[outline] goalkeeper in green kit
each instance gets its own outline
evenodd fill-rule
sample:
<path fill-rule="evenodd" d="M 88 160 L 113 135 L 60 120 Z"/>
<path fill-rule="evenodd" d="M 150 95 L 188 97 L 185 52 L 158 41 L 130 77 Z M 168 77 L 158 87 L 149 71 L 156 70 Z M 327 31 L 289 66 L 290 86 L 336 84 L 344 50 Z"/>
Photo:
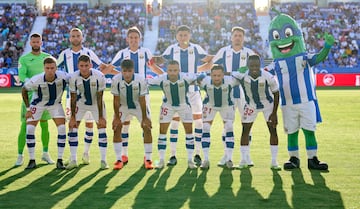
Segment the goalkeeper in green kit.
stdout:
<path fill-rule="evenodd" d="M 51 55 L 41 51 L 42 39 L 40 34 L 35 33 L 30 35 L 30 45 L 32 49 L 31 52 L 21 56 L 19 59 L 19 76 L 20 80 L 24 83 L 32 77 L 43 72 L 44 72 L 44 68 L 43 59 Z M 50 164 L 54 164 L 54 162 L 51 158 L 48 152 L 49 136 L 48 124 L 47 120 L 51 119 L 50 115 L 46 110 L 42 116 L 40 120 L 40 124 L 42 131 L 41 138 L 43 146 L 43 151 L 42 160 Z M 18 136 L 18 157 L 15 166 L 19 166 L 23 164 L 24 160 L 23 151 L 25 146 L 26 140 L 26 120 L 25 116 L 27 109 L 22 101 L 21 110 L 21 123 L 20 132 Z M 32 95 L 29 95 L 29 100 L 31 100 Z"/>

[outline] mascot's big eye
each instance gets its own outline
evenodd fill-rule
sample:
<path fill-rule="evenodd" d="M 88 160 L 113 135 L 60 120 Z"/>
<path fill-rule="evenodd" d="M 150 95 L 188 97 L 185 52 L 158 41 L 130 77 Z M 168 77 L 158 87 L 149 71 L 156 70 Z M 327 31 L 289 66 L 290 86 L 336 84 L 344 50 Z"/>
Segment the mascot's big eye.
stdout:
<path fill-rule="evenodd" d="M 285 30 L 285 34 L 286 38 L 292 36 L 293 36 L 293 32 L 291 28 L 286 28 Z"/>
<path fill-rule="evenodd" d="M 276 40 L 280 39 L 280 35 L 278 31 L 274 30 L 273 33 L 273 38 Z"/>

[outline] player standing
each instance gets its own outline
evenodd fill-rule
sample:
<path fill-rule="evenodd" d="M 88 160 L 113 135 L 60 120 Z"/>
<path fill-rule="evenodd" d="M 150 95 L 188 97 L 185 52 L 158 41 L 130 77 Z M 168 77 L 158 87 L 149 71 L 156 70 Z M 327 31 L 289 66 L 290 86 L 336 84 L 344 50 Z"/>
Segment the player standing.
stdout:
<path fill-rule="evenodd" d="M 224 67 L 220 65 L 214 65 L 211 69 L 211 77 L 207 76 L 201 81 L 199 81 L 200 85 L 206 92 L 206 96 L 203 102 L 203 124 L 202 147 L 204 155 L 204 159 L 200 167 L 202 169 L 208 169 L 210 165 L 209 157 L 210 139 L 211 139 L 210 135 L 211 126 L 217 112 L 219 112 L 223 121 L 224 125 L 225 141 L 225 147 L 226 155 L 225 164 L 228 168 L 232 169 L 233 165 L 232 158 L 234 143 L 233 124 L 235 117 L 234 111 L 235 111 L 233 102 L 232 91 L 234 87 L 239 85 L 239 83 L 236 79 L 229 76 L 224 76 Z"/>
<path fill-rule="evenodd" d="M 252 50 L 244 46 L 245 32 L 244 28 L 236 26 L 232 28 L 231 33 L 231 45 L 221 48 L 216 54 L 213 58 L 211 62 L 200 67 L 202 69 L 209 69 L 212 64 L 216 64 L 223 65 L 225 72 L 231 72 L 238 71 L 239 69 L 243 71 L 246 70 L 247 61 L 249 56 L 255 54 Z M 244 95 L 242 88 L 240 86 L 236 86 L 233 90 L 234 104 L 235 108 L 237 108 L 241 116 L 242 115 L 244 104 L 245 104 L 243 95 Z M 224 166 L 227 158 L 225 154 L 224 155 L 218 164 L 220 166 Z M 250 157 L 250 151 L 246 161 L 249 166 L 253 166 L 253 163 Z M 226 133 L 223 133 L 222 141 L 223 140 L 224 149 L 226 149 L 225 137 Z M 251 141 L 251 135 L 250 138 Z"/>
<path fill-rule="evenodd" d="M 77 161 L 78 133 L 78 127 L 81 121 L 85 116 L 90 111 L 97 125 L 98 131 L 99 145 L 101 157 L 101 169 L 107 169 L 108 167 L 106 160 L 107 139 L 106 130 L 106 116 L 105 105 L 103 101 L 103 92 L 106 87 L 106 80 L 104 75 L 99 71 L 93 69 L 90 56 L 86 55 L 80 55 L 78 59 L 78 70 L 70 75 L 69 86 L 71 97 L 71 117 L 69 123 L 69 133 L 68 133 L 71 157 L 70 163 L 66 166 L 66 169 L 70 170 L 78 166 Z"/>
<path fill-rule="evenodd" d="M 24 83 L 34 76 L 44 72 L 44 66 L 43 62 L 45 58 L 50 56 L 50 54 L 41 51 L 42 39 L 41 34 L 35 33 L 30 35 L 30 45 L 33 50 L 29 53 L 20 57 L 19 60 L 19 75 L 20 81 Z M 51 117 L 47 111 L 45 111 L 40 119 L 40 126 L 42 130 L 41 138 L 43 146 L 43 151 L 42 160 L 47 162 L 49 164 L 53 164 L 54 162 L 51 158 L 48 152 L 49 136 L 48 124 L 47 120 L 51 119 Z M 18 158 L 14 166 L 19 166 L 23 164 L 23 151 L 25 146 L 26 140 L 26 120 L 25 115 L 27 111 L 26 110 L 24 103 L 22 103 L 21 110 L 21 125 L 20 132 L 18 136 Z M 30 93 L 29 100 L 31 100 L 32 96 Z"/>
<path fill-rule="evenodd" d="M 147 67 L 149 67 L 154 73 L 158 74 L 162 74 L 164 72 L 155 64 L 154 64 L 152 60 L 153 56 L 149 49 L 140 46 L 140 42 L 142 37 L 140 31 L 137 27 L 132 27 L 128 29 L 127 34 L 126 40 L 129 46 L 126 48 L 121 50 L 116 54 L 111 63 L 114 67 L 119 67 L 123 60 L 129 59 L 134 62 L 134 73 L 139 75 L 145 79 L 147 72 Z M 121 134 L 122 142 L 122 162 L 127 164 L 128 160 L 128 149 L 129 129 L 130 121 L 132 117 L 129 115 L 122 124 L 122 130 Z M 148 93 L 145 97 L 147 105 L 146 104 L 147 108 L 151 108 L 150 107 L 150 101 Z M 111 74 L 118 74 L 114 70 L 108 73 Z M 150 109 L 148 110 L 150 113 Z"/>
<path fill-rule="evenodd" d="M 277 119 L 277 112 L 279 101 L 279 86 L 277 81 L 273 75 L 266 71 L 260 69 L 260 57 L 257 55 L 249 55 L 247 65 L 249 70 L 244 73 L 233 72 L 233 76 L 239 80 L 244 91 L 245 106 L 241 116 L 242 125 L 243 127 L 241 139 L 241 145 L 240 149 L 242 157 L 238 168 L 244 168 L 248 167 L 247 157 L 249 154 L 249 133 L 258 113 L 262 112 L 267 123 L 267 126 L 270 133 L 270 149 L 272 158 L 271 163 L 271 169 L 280 170 L 277 160 L 278 146 L 278 137 L 276 128 L 278 120 Z"/>
<path fill-rule="evenodd" d="M 81 30 L 77 28 L 72 28 L 70 31 L 70 35 L 69 39 L 71 44 L 71 48 L 66 49 L 61 52 L 58 58 L 57 63 L 59 68 L 63 68 L 64 72 L 71 73 L 78 71 L 78 58 L 82 55 L 86 55 L 90 56 L 93 68 L 99 68 L 103 70 L 108 66 L 103 63 L 93 51 L 87 48 L 82 46 L 83 34 Z M 91 112 L 87 112 L 84 117 L 86 129 L 84 139 L 84 150 L 82 160 L 84 164 L 89 164 L 90 162 L 89 152 L 93 137 L 93 122 L 94 120 Z M 66 111 L 65 111 L 67 119 L 69 120 L 71 116 L 70 101 L 70 96 L 68 91 L 66 99 Z"/>
<path fill-rule="evenodd" d="M 114 167 L 115 171 L 121 169 L 126 162 L 122 162 L 122 150 L 121 127 L 123 122 L 130 116 L 135 116 L 141 124 L 143 130 L 144 152 L 145 150 L 144 167 L 147 169 L 153 169 L 152 160 L 152 141 L 151 126 L 150 113 L 145 98 L 148 93 L 148 89 L 146 81 L 142 76 L 143 75 L 134 74 L 134 63 L 131 59 L 126 59 L 121 62 L 122 73 L 115 76 L 112 78 L 111 92 L 114 96 L 113 102 L 114 112 L 113 126 L 114 134 L 114 148 L 116 156 L 116 161 Z"/>
<path fill-rule="evenodd" d="M 173 60 L 168 63 L 167 73 L 151 79 L 148 79 L 148 83 L 152 85 L 158 85 L 163 91 L 164 97 L 160 112 L 160 128 L 158 142 L 158 148 L 160 160 L 156 168 L 164 168 L 164 157 L 166 149 L 166 134 L 171 121 L 172 117 L 177 113 L 181 119 L 185 130 L 186 138 L 186 148 L 188 156 L 188 167 L 191 169 L 197 168 L 192 159 L 192 157 L 194 150 L 194 137 L 192 131 L 192 120 L 191 107 L 187 95 L 191 83 L 193 83 L 196 79 L 196 75 L 192 74 L 180 73 L 179 63 L 177 61 Z"/>
<path fill-rule="evenodd" d="M 186 73 L 197 73 L 197 69 L 201 62 L 201 61 L 206 63 L 210 61 L 212 57 L 208 55 L 202 47 L 198 44 L 190 43 L 191 35 L 191 31 L 189 27 L 185 25 L 182 25 L 177 28 L 176 35 L 177 43 L 169 46 L 162 54 L 162 58 L 169 60 L 174 60 L 178 62 L 180 66 L 180 71 Z M 195 146 L 195 153 L 194 160 L 197 165 L 201 165 L 201 159 L 200 155 L 201 145 L 202 129 L 203 125 L 202 118 L 202 101 L 199 89 L 199 87 L 195 85 L 190 85 L 188 96 L 192 111 L 193 117 L 194 126 Z M 177 163 L 176 154 L 176 147 L 178 136 L 179 118 L 176 114 L 171 123 L 170 130 L 170 140 L 171 156 L 168 165 L 174 165 Z"/>
<path fill-rule="evenodd" d="M 61 102 L 64 89 L 65 89 L 68 78 L 64 72 L 57 71 L 56 63 L 56 59 L 52 57 L 46 57 L 43 62 L 45 72 L 34 76 L 24 84 L 22 91 L 22 95 L 26 108 L 26 112 L 25 116 L 27 120 L 26 133 L 26 138 L 29 155 L 30 160 L 26 169 L 32 169 L 36 168 L 35 153 L 35 129 L 44 111 L 48 111 L 51 117 L 54 121 L 57 127 L 58 133 L 58 139 L 57 143 L 58 147 L 58 159 L 56 165 L 58 169 L 65 169 L 62 160 L 66 139 L 65 116 Z M 29 101 L 28 92 L 33 92 L 33 96 L 30 104 Z"/>

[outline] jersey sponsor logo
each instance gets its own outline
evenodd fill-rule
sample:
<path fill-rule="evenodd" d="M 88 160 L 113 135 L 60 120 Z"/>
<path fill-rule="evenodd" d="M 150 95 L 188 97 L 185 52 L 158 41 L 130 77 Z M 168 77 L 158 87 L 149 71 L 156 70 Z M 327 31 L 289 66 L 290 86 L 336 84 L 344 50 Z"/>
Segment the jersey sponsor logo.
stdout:
<path fill-rule="evenodd" d="M 335 82 L 335 76 L 332 74 L 326 74 L 323 78 L 323 83 L 327 86 L 332 86 Z"/>

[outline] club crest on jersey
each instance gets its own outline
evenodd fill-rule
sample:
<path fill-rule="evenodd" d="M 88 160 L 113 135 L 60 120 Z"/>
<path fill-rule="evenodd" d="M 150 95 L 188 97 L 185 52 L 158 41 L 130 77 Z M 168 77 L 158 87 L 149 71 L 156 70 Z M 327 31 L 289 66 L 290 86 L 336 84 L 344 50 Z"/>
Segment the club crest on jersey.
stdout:
<path fill-rule="evenodd" d="M 139 89 L 136 85 L 135 87 L 134 85 L 133 90 L 137 91 Z"/>
<path fill-rule="evenodd" d="M 263 88 L 265 85 L 265 83 L 260 82 L 259 84 L 260 85 L 258 86 Z"/>
<path fill-rule="evenodd" d="M 193 50 L 189 50 L 189 54 L 193 54 L 195 52 Z"/>
<path fill-rule="evenodd" d="M 222 90 L 223 92 L 227 92 L 228 91 L 228 87 L 224 87 Z"/>
<path fill-rule="evenodd" d="M 303 60 L 302 65 L 303 68 L 305 68 L 307 63 L 305 60 Z"/>
<path fill-rule="evenodd" d="M 243 55 L 241 56 L 241 60 L 246 60 L 247 58 L 247 56 Z"/>
<path fill-rule="evenodd" d="M 180 86 L 178 87 L 183 87 L 185 84 L 183 82 L 178 84 Z"/>
<path fill-rule="evenodd" d="M 91 86 L 93 87 L 96 86 L 96 82 L 91 82 Z"/>
<path fill-rule="evenodd" d="M 144 59 L 144 55 L 142 54 L 140 54 L 139 57 L 140 59 Z"/>

